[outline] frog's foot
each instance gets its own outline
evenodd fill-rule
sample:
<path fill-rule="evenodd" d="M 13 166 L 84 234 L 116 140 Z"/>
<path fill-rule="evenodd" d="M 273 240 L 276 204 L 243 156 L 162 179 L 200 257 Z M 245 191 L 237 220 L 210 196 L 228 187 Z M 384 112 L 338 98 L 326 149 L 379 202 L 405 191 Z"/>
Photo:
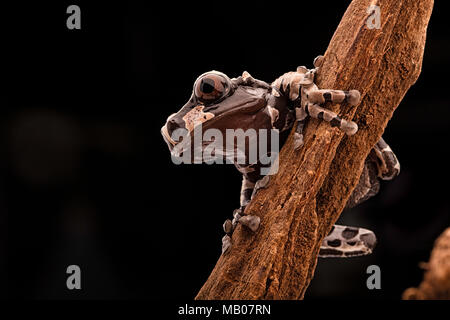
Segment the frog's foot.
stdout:
<path fill-rule="evenodd" d="M 367 200 L 377 194 L 380 188 L 380 184 L 379 179 L 377 175 L 377 163 L 375 162 L 376 158 L 372 150 L 365 162 L 364 167 L 358 182 L 346 204 L 346 208 L 352 208 Z"/>
<path fill-rule="evenodd" d="M 259 180 L 255 182 L 250 181 L 246 176 L 243 176 L 241 191 L 240 202 L 240 208 L 233 211 L 233 220 L 228 219 L 224 222 L 223 227 L 226 236 L 223 237 L 222 242 L 222 255 L 228 250 L 231 245 L 231 236 L 237 225 L 237 223 L 240 223 L 254 232 L 256 232 L 259 227 L 260 223 L 260 217 L 253 215 L 245 215 L 244 212 L 246 207 L 250 202 L 252 198 L 256 193 L 259 190 L 266 187 L 270 180 L 270 175 L 265 175 Z"/>
<path fill-rule="evenodd" d="M 367 229 L 354 227 L 350 227 L 338 225 L 334 225 L 328 236 L 325 237 L 320 248 L 319 257 L 350 257 L 366 255 L 372 253 L 373 250 L 376 244 L 376 238 L 374 233 Z"/>
<path fill-rule="evenodd" d="M 391 149 L 381 137 L 380 139 L 371 151 L 365 161 L 364 167 L 358 182 L 346 204 L 346 208 L 351 208 L 367 200 L 378 193 L 380 186 L 380 179 L 385 180 L 391 180 L 397 176 L 400 172 L 400 164 L 397 158 Z"/>
<path fill-rule="evenodd" d="M 269 183 L 270 179 L 270 175 L 265 175 L 265 176 L 256 182 L 253 189 L 250 199 L 254 197 L 258 191 L 267 187 Z"/>
<path fill-rule="evenodd" d="M 338 127 L 348 135 L 352 135 L 356 133 L 358 129 L 358 127 L 355 122 L 342 119 L 335 113 L 320 106 L 328 102 L 335 103 L 341 103 L 345 102 L 352 106 L 357 105 L 360 101 L 360 93 L 356 90 L 345 91 L 328 89 L 318 89 L 316 85 L 313 84 L 304 88 L 302 92 L 302 106 L 305 112 L 314 118 L 327 121 L 334 127 Z"/>
<path fill-rule="evenodd" d="M 276 91 L 287 97 L 292 101 L 296 101 L 300 95 L 300 90 L 302 86 L 308 86 L 313 85 L 314 77 L 314 70 L 310 70 L 303 66 L 299 66 L 295 72 L 289 72 L 284 74 L 278 78 L 272 83 L 272 87 L 276 89 Z"/>
<path fill-rule="evenodd" d="M 229 219 L 227 219 L 224 223 L 223 225 L 223 229 L 226 234 L 230 234 L 231 235 L 234 230 L 234 227 L 231 220 Z"/>
<path fill-rule="evenodd" d="M 254 232 L 256 232 L 260 225 L 260 217 L 253 215 L 243 215 L 244 208 L 240 208 L 235 210 L 233 214 L 233 220 L 228 219 L 224 222 L 223 227 L 224 231 L 226 234 L 222 239 L 222 254 L 226 253 L 229 248 L 230 248 L 231 244 L 231 236 L 237 225 L 239 223 L 245 226 Z"/>
<path fill-rule="evenodd" d="M 254 232 L 256 232 L 258 229 L 260 225 L 260 217 L 253 215 L 244 215 L 237 221 L 248 228 Z"/>
<path fill-rule="evenodd" d="M 372 150 L 376 157 L 377 161 L 376 161 L 378 172 L 378 177 L 384 180 L 391 180 L 395 177 L 400 173 L 400 164 L 397 158 L 390 147 L 384 140 L 385 139 L 381 138 L 377 143 Z"/>
<path fill-rule="evenodd" d="M 222 239 L 222 254 L 225 254 L 231 246 L 231 238 L 227 233 Z"/>
<path fill-rule="evenodd" d="M 321 55 L 318 56 L 314 59 L 313 64 L 316 67 L 314 68 L 319 68 L 321 67 L 323 63 L 323 58 L 325 58 Z"/>
<path fill-rule="evenodd" d="M 294 149 L 296 150 L 300 149 L 303 145 L 304 144 L 303 135 L 302 133 L 295 132 L 294 135 Z"/>
<path fill-rule="evenodd" d="M 225 233 L 231 235 L 236 227 L 237 223 L 239 223 L 247 227 L 254 232 L 258 230 L 260 223 L 260 219 L 258 216 L 252 215 L 244 215 L 243 213 L 243 209 L 236 209 L 233 214 L 233 220 L 228 219 L 224 222 L 223 227 Z"/>
<path fill-rule="evenodd" d="M 222 239 L 222 254 L 226 253 L 231 246 L 231 236 L 235 228 L 231 220 L 227 219 L 224 223 L 223 225 L 223 229 L 226 234 L 225 235 Z"/>

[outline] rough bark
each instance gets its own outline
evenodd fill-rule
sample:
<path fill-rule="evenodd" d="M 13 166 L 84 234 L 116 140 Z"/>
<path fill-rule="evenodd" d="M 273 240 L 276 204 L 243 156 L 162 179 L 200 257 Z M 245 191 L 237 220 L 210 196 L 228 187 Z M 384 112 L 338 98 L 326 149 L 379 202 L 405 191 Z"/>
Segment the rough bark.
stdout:
<path fill-rule="evenodd" d="M 447 228 L 437 240 L 431 253 L 429 262 L 421 265 L 425 270 L 423 281 L 421 283 L 417 288 L 408 288 L 403 294 L 402 298 L 405 300 L 450 300 L 450 228 Z"/>
<path fill-rule="evenodd" d="M 356 135 L 349 137 L 327 123 L 310 119 L 306 128 L 303 148 L 294 152 L 292 134 L 279 154 L 280 164 L 278 173 L 272 177 L 267 188 L 259 191 L 246 210 L 246 214 L 254 214 L 261 217 L 261 227 L 255 234 L 239 225 L 232 236 L 233 245 L 228 253 L 221 257 L 195 299 L 302 299 L 313 275 L 321 242 L 341 213 L 362 172 L 364 161 L 371 149 L 381 136 L 394 111 L 407 91 L 415 82 L 420 74 L 427 28 L 433 5 L 433 0 L 354 0 L 347 9 L 324 55 L 324 63 L 315 81 L 320 88 L 357 89 L 361 92 L 362 102 L 357 108 L 344 105 L 328 106 L 347 119 L 354 119 L 360 127 Z M 381 29 L 368 29 L 366 22 L 371 14 L 366 12 L 370 5 L 378 5 L 381 10 Z"/>

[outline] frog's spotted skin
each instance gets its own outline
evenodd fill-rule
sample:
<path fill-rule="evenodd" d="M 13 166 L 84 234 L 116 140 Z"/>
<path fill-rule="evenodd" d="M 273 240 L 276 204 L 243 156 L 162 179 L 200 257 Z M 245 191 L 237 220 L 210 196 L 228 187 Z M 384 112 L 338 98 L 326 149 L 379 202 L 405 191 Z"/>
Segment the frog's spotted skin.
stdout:
<path fill-rule="evenodd" d="M 243 176 L 243 180 L 241 188 L 241 192 L 240 203 L 241 207 L 243 207 L 247 206 L 250 201 L 253 191 L 255 187 L 255 183 L 251 182 L 251 181 L 244 177 Z"/>
<path fill-rule="evenodd" d="M 376 237 L 372 231 L 362 228 L 349 227 L 338 225 L 334 225 L 328 236 L 325 237 L 319 252 L 320 257 L 349 257 L 370 254 L 373 250 L 376 244 Z"/>
<path fill-rule="evenodd" d="M 365 165 L 358 184 L 347 202 L 346 207 L 349 208 L 353 207 L 377 194 L 380 188 L 379 179 L 386 180 L 391 180 L 400 173 L 400 164 L 392 150 L 386 143 L 382 137 L 371 151 L 365 162 Z"/>
<path fill-rule="evenodd" d="M 398 160 L 392 150 L 386 142 L 381 138 L 371 152 L 374 152 L 376 156 L 378 161 L 377 165 L 378 171 L 378 177 L 384 180 L 391 180 L 395 177 L 400 173 L 400 164 Z"/>
<path fill-rule="evenodd" d="M 315 74 L 319 69 L 323 61 L 323 57 L 319 56 L 314 61 L 315 69 L 310 70 L 302 66 L 297 68 L 297 72 L 289 72 L 276 79 L 271 85 L 285 95 L 292 101 L 296 102 L 300 99 L 300 105 L 296 107 L 296 118 L 298 123 L 296 129 L 294 147 L 297 149 L 303 145 L 303 129 L 305 121 L 308 115 L 314 118 L 329 122 L 331 126 L 339 128 L 349 135 L 357 133 L 358 127 L 356 123 L 342 119 L 335 113 L 320 106 L 326 102 L 337 103 L 345 102 L 351 105 L 357 105 L 360 100 L 360 93 L 356 90 L 347 91 L 326 89 L 319 89 L 314 83 L 314 78 Z"/>
<path fill-rule="evenodd" d="M 206 122 L 214 117 L 213 113 L 207 112 L 208 113 L 203 112 L 204 106 L 200 105 L 195 107 L 183 117 L 183 119 L 186 125 L 185 124 L 186 130 L 187 128 L 190 133 L 194 128 L 194 127 L 200 123 Z"/>
<path fill-rule="evenodd" d="M 358 131 L 356 123 L 341 118 L 335 113 L 321 106 L 326 103 L 347 103 L 351 105 L 358 105 L 361 96 L 357 90 L 344 91 L 331 89 L 319 89 L 314 83 L 314 75 L 323 63 L 320 56 L 313 61 L 315 68 L 310 70 L 299 66 L 295 72 L 288 72 L 277 79 L 271 84 L 253 78 L 248 72 L 244 72 L 241 77 L 231 79 L 221 72 L 213 71 L 201 75 L 195 82 L 192 96 L 179 112 L 169 116 L 161 132 L 172 154 L 175 150 L 184 152 L 185 144 L 172 139 L 172 134 L 179 128 L 186 129 L 189 136 L 197 125 L 202 124 L 203 128 L 214 128 L 225 134 L 226 129 L 256 129 L 276 129 L 280 131 L 280 146 L 284 143 L 292 127 L 297 123 L 294 138 L 294 148 L 300 148 L 303 144 L 303 129 L 309 117 L 323 120 L 340 129 L 350 136 Z M 353 207 L 375 195 L 380 187 L 379 179 L 390 180 L 399 174 L 400 166 L 396 157 L 388 145 L 381 138 L 374 147 L 367 158 L 359 181 L 345 207 Z M 222 227 L 226 234 L 222 240 L 222 253 L 227 252 L 233 242 L 231 236 L 238 222 L 256 233 L 261 222 L 258 216 L 245 214 L 245 209 L 258 190 L 267 186 L 271 176 L 261 174 L 261 168 L 268 169 L 258 161 L 254 163 L 246 162 L 234 164 L 243 176 L 240 198 L 240 208 L 234 211 L 232 220 L 226 220 Z M 367 229 L 335 225 L 321 245 L 319 257 L 347 257 L 371 254 L 376 242 L 375 234 Z M 243 155 L 248 161 L 246 149 Z"/>

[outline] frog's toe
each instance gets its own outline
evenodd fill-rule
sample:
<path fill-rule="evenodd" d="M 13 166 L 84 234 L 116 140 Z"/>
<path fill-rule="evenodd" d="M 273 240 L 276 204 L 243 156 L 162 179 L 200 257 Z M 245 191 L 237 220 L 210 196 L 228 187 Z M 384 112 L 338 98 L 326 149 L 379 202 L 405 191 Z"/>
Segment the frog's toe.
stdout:
<path fill-rule="evenodd" d="M 350 90 L 347 94 L 346 100 L 347 100 L 349 104 L 353 106 L 358 104 L 360 102 L 361 96 L 358 90 Z"/>
<path fill-rule="evenodd" d="M 224 254 L 228 251 L 231 246 L 231 237 L 229 235 L 225 235 L 222 239 L 222 254 Z"/>
<path fill-rule="evenodd" d="M 358 130 L 358 126 L 355 122 L 351 121 L 347 121 L 343 119 L 342 119 L 340 127 L 347 135 L 354 135 Z"/>
<path fill-rule="evenodd" d="M 239 223 L 247 227 L 254 232 L 257 231 L 260 225 L 260 217 L 252 215 L 248 215 L 244 216 L 239 219 Z"/>
<path fill-rule="evenodd" d="M 308 72 L 309 69 L 304 66 L 298 66 L 296 71 L 299 73 L 305 74 L 304 73 Z"/>
<path fill-rule="evenodd" d="M 294 135 L 294 149 L 297 150 L 301 147 L 302 147 L 304 143 L 303 139 L 303 135 L 299 133 L 296 132 Z"/>
<path fill-rule="evenodd" d="M 267 187 L 270 180 L 270 175 L 265 175 L 265 176 L 256 182 L 254 189 L 253 194 L 255 194 L 261 189 L 263 189 Z M 253 198 L 253 195 L 252 196 Z"/>
<path fill-rule="evenodd" d="M 223 229 L 226 234 L 231 234 L 233 230 L 233 225 L 231 220 L 229 219 L 228 219 L 224 222 L 223 227 Z"/>
<path fill-rule="evenodd" d="M 255 79 L 248 73 L 250 72 L 244 71 L 242 75 L 242 79 L 246 82 L 250 82 Z"/>
<path fill-rule="evenodd" d="M 233 230 L 235 226 L 242 216 L 243 213 L 241 209 L 235 209 L 233 212 L 233 217 L 232 224 Z"/>
<path fill-rule="evenodd" d="M 323 63 L 323 58 L 325 58 L 321 55 L 320 55 L 316 57 L 313 62 L 313 65 L 317 68 L 321 67 Z"/>

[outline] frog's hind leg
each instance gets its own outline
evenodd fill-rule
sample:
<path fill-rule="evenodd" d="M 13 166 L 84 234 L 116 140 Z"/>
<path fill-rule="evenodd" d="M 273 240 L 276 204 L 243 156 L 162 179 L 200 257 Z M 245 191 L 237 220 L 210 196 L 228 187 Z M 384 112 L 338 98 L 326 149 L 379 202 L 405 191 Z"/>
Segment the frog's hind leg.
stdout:
<path fill-rule="evenodd" d="M 366 255 L 372 253 L 373 250 L 376 244 L 376 238 L 374 233 L 368 229 L 338 225 L 334 225 L 331 231 L 324 239 L 320 248 L 319 257 L 350 257 Z"/>
<path fill-rule="evenodd" d="M 228 219 L 224 222 L 223 227 L 224 231 L 226 234 L 222 239 L 222 254 L 226 252 L 231 245 L 231 236 L 236 226 L 238 222 L 245 226 L 249 228 L 250 230 L 255 231 L 259 228 L 260 223 L 260 219 L 258 216 L 250 215 L 244 215 L 245 206 L 246 207 L 250 201 L 254 192 L 258 187 L 258 182 L 254 183 L 244 176 L 243 177 L 240 199 L 240 208 L 233 211 L 233 220 Z"/>
<path fill-rule="evenodd" d="M 344 119 L 342 119 L 335 113 L 316 104 L 306 103 L 304 108 L 307 113 L 312 117 L 317 119 L 324 120 L 330 123 L 332 127 L 337 127 L 343 131 L 348 135 L 352 135 L 356 133 L 358 129 L 358 127 L 356 123 L 352 121 L 348 121 Z"/>
<path fill-rule="evenodd" d="M 400 164 L 395 155 L 391 149 L 382 138 L 381 138 L 368 155 L 360 178 L 358 183 L 347 202 L 346 207 L 351 208 L 367 200 L 378 193 L 380 187 L 380 183 L 379 179 L 386 180 L 390 180 L 397 176 L 400 172 Z"/>
<path fill-rule="evenodd" d="M 375 154 L 377 161 L 378 177 L 384 180 L 391 180 L 395 177 L 400 174 L 400 164 L 397 158 L 390 147 L 384 140 L 385 139 L 381 138 L 374 147 L 371 152 Z"/>
<path fill-rule="evenodd" d="M 377 166 L 374 160 L 373 154 L 369 154 L 369 156 L 366 160 L 359 181 L 357 185 L 350 196 L 346 204 L 346 208 L 352 208 L 365 201 L 372 197 L 378 193 L 380 188 L 380 184 L 377 173 L 378 171 Z"/>

